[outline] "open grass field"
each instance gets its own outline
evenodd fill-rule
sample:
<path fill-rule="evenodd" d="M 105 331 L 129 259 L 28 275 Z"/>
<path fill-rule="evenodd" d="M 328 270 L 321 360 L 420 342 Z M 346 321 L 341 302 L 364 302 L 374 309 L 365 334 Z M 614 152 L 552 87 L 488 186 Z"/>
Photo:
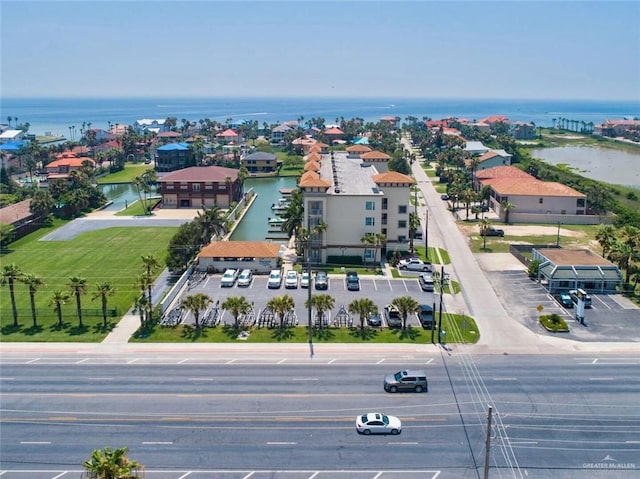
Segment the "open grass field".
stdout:
<path fill-rule="evenodd" d="M 96 179 L 96 183 L 101 184 L 128 183 L 132 183 L 134 178 L 143 174 L 147 169 L 153 169 L 152 165 L 146 165 L 143 163 L 137 163 L 127 162 L 123 170 L 100 177 Z"/>
<path fill-rule="evenodd" d="M 182 325 L 174 327 L 164 327 L 156 326 L 136 337 L 132 338 L 132 342 L 213 343 L 232 343 L 236 342 L 263 343 L 306 343 L 308 339 L 308 329 L 304 326 L 292 327 L 281 330 L 277 329 L 262 328 L 252 329 L 248 337 L 241 340 L 237 339 L 239 331 L 230 326 L 223 325 L 212 328 L 195 329 L 192 325 Z M 409 328 L 404 331 L 397 329 L 366 328 L 362 332 L 359 327 L 359 321 L 355 320 L 353 328 L 326 328 L 313 330 L 313 341 L 319 343 L 392 343 L 431 344 L 432 331 L 420 328 Z M 462 315 L 443 313 L 442 318 L 442 328 L 446 333 L 446 343 L 476 343 L 479 339 L 476 323 L 472 318 Z M 437 330 L 434 335 L 437 342 Z"/>
<path fill-rule="evenodd" d="M 134 285 L 135 280 L 143 271 L 141 256 L 152 254 L 163 263 L 167 245 L 177 228 L 167 227 L 129 228 L 124 227 L 105 229 L 83 234 L 70 241 L 37 241 L 61 223 L 57 222 L 51 227 L 42 229 L 12 244 L 9 250 L 0 255 L 2 265 L 15 263 L 23 273 L 31 273 L 41 277 L 45 284 L 36 294 L 36 305 L 41 328 L 33 330 L 28 289 L 23 283 L 17 283 L 15 289 L 20 327 L 14 329 L 8 285 L 2 286 L 0 293 L 2 300 L 0 304 L 0 341 L 99 341 L 107 332 L 96 326 L 102 323 L 100 298 L 92 301 L 92 294 L 98 281 L 109 281 L 117 290 L 116 294 L 108 299 L 108 308 L 118 308 L 121 315 L 128 310 L 139 292 Z M 53 291 L 57 289 L 69 291 L 67 284 L 70 276 L 78 276 L 87 279 L 88 294 L 82 297 L 82 308 L 94 310 L 91 317 L 84 313 L 83 321 L 88 326 L 82 330 L 73 327 L 78 324 L 74 297 L 63 307 L 63 319 L 68 326 L 61 328 L 52 327 L 58 321 L 52 307 L 48 303 Z"/>

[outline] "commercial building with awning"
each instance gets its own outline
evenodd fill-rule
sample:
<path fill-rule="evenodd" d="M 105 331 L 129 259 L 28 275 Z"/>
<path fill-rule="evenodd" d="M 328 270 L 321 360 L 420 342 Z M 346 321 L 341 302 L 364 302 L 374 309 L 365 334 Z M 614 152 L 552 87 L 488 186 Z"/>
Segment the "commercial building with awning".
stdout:
<path fill-rule="evenodd" d="M 617 266 L 604 258 L 586 249 L 541 248 L 532 250 L 532 259 L 541 261 L 538 273 L 538 280 L 548 288 L 550 293 L 580 288 L 595 293 L 605 293 L 615 292 L 622 283 L 622 273 Z"/>

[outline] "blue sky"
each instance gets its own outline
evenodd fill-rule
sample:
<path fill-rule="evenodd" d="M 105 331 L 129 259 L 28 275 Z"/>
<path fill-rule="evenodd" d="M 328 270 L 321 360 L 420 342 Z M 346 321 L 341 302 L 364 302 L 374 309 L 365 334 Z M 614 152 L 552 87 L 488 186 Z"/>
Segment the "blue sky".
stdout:
<path fill-rule="evenodd" d="M 536 1 L 371 1 L 176 1 L 0 1 L 1 68 L 0 94 L 5 97 L 100 96 L 193 96 L 245 96 L 266 97 L 295 96 L 577 99 L 640 100 L 640 1 Z"/>

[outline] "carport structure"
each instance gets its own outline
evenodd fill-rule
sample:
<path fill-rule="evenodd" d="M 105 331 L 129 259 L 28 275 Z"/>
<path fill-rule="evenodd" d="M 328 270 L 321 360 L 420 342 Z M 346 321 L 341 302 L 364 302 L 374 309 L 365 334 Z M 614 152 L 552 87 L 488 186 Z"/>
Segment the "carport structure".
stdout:
<path fill-rule="evenodd" d="M 550 293 L 580 288 L 593 292 L 614 292 L 622 283 L 622 273 L 617 266 L 604 258 L 586 249 L 541 248 L 532 250 L 532 258 L 541 262 L 538 272 L 538 281 L 547 286 Z"/>

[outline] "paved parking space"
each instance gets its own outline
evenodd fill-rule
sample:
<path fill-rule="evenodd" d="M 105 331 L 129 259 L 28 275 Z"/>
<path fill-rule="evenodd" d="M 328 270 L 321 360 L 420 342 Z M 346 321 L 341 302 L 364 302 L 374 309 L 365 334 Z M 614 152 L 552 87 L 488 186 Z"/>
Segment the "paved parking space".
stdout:
<path fill-rule="evenodd" d="M 563 308 L 541 284 L 528 278 L 526 271 L 511 271 L 491 271 L 486 273 L 501 302 L 511 317 L 540 334 L 545 332 L 538 322 L 538 306 L 542 306 L 542 314 L 558 314 L 566 320 L 570 330 L 564 337 L 576 340 L 589 341 L 627 341 L 640 340 L 640 309 L 623 300 L 618 294 L 591 294 L 593 307 L 585 309 L 585 324 L 581 324 L 575 320 L 575 308 Z"/>
<path fill-rule="evenodd" d="M 408 295 L 412 297 L 421 304 L 433 305 L 436 300 L 436 295 L 431 292 L 423 292 L 416 278 L 397 278 L 360 276 L 360 291 L 347 291 L 346 279 L 332 275 L 329 279 L 329 286 L 327 290 L 317 290 L 312 286 L 311 295 L 328 294 L 335 299 L 335 307 L 329 314 L 331 324 L 342 306 L 346 309 L 353 300 L 365 297 L 370 299 L 377 305 L 381 315 L 385 305 L 390 303 L 396 297 Z M 258 316 L 271 298 L 287 294 L 294 298 L 295 306 L 295 315 L 299 325 L 306 325 L 308 321 L 308 312 L 305 306 L 309 292 L 307 288 L 285 288 L 283 283 L 279 289 L 271 289 L 267 287 L 267 275 L 255 275 L 249 287 L 220 287 L 220 275 L 208 275 L 206 279 L 197 286 L 189 290 L 186 294 L 205 293 L 213 299 L 214 303 L 218 301 L 222 304 L 229 296 L 243 296 L 250 302 L 254 304 L 254 310 Z M 407 324 L 416 327 L 421 327 L 416 317 L 412 315 L 408 319 Z M 234 320 L 228 313 L 224 313 L 221 322 L 231 324 Z M 355 325 L 359 325 L 359 318 L 355 315 L 352 319 Z M 193 317 L 187 317 L 185 322 L 193 322 Z"/>

